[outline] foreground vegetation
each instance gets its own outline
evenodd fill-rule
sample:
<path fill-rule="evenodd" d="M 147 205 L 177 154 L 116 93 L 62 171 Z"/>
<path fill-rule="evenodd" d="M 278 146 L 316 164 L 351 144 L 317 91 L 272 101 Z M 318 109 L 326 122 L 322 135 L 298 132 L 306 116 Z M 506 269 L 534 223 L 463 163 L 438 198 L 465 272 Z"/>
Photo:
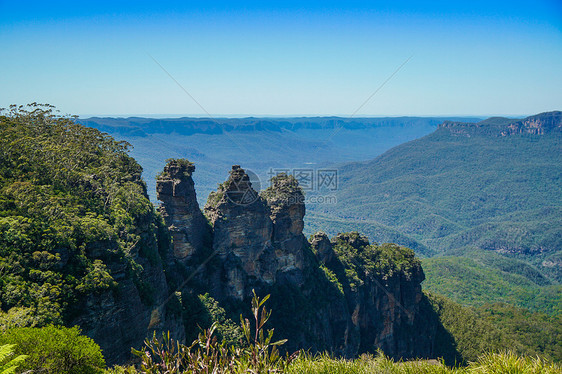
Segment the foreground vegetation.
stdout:
<path fill-rule="evenodd" d="M 277 373 L 300 374 L 316 373 L 343 374 L 383 373 L 388 374 L 416 373 L 439 374 L 481 374 L 507 373 L 538 374 L 562 373 L 562 366 L 539 357 L 521 356 L 509 351 L 482 354 L 466 366 L 448 367 L 441 361 L 433 360 L 395 361 L 378 352 L 377 356 L 363 355 L 358 359 L 352 360 L 331 357 L 325 354 L 311 355 L 301 351 L 294 354 L 283 356 L 279 354 L 278 347 L 284 344 L 285 340 L 273 342 L 273 330 L 264 331 L 264 325 L 272 314 L 263 307 L 269 296 L 261 300 L 255 294 L 252 303 L 253 325 L 246 319 L 240 318 L 245 340 L 241 346 L 230 346 L 220 342 L 214 335 L 216 323 L 209 329 L 201 333 L 191 346 L 182 345 L 170 339 L 169 335 L 159 339 L 155 337 L 146 341 L 144 349 L 135 352 L 141 359 L 140 369 L 119 367 L 108 370 L 107 373 L 116 374 L 136 373 L 151 374 L 167 373 L 171 374 L 190 373 Z"/>
<path fill-rule="evenodd" d="M 18 368 L 17 373 L 23 372 L 28 373 L 58 373 L 91 374 L 99 373 L 106 365 L 100 347 L 90 338 L 82 335 L 80 330 L 76 327 L 71 328 L 50 326 L 40 328 L 13 328 L 0 332 L 0 346 L 9 347 L 10 357 L 15 356 L 9 366 Z M 0 368 L 2 362 L 0 356 Z"/>
<path fill-rule="evenodd" d="M 364 356 L 355 360 L 350 360 L 333 358 L 326 355 L 313 356 L 301 355 L 292 362 L 283 370 L 273 367 L 268 367 L 260 371 L 254 371 L 250 369 L 235 369 L 224 371 L 198 371 L 202 373 L 276 373 L 299 374 L 439 374 L 555 374 L 562 373 L 562 367 L 536 357 L 519 356 L 508 351 L 500 353 L 491 353 L 483 355 L 476 361 L 465 367 L 448 367 L 438 361 L 421 361 L 397 362 L 381 354 L 375 357 L 371 356 Z M 116 367 L 105 372 L 109 374 L 164 373 L 166 371 L 137 371 L 133 368 Z M 176 372 L 179 373 L 199 373 L 196 371 Z"/>
<path fill-rule="evenodd" d="M 539 374 L 562 373 L 562 367 L 539 358 L 518 356 L 510 352 L 492 353 L 481 355 L 477 361 L 471 363 L 466 367 L 460 367 L 454 368 L 445 366 L 441 361 L 420 361 L 396 362 L 381 354 L 376 357 L 364 356 L 356 360 L 335 359 L 324 355 L 314 357 L 304 356 L 300 357 L 291 364 L 286 373 L 293 374 L 402 374 L 415 374 L 419 373 L 428 374 L 502 374 L 510 373 Z"/>
<path fill-rule="evenodd" d="M 138 358 L 136 366 L 106 368 L 100 348 L 91 339 L 81 335 L 80 329 L 50 326 L 39 328 L 11 328 L 3 331 L 0 337 L 0 374 L 25 373 L 63 374 L 127 374 L 236 373 L 279 373 L 296 374 L 321 373 L 342 374 L 383 373 L 387 374 L 418 373 L 461 374 L 508 373 L 537 374 L 562 373 L 561 365 L 535 355 L 521 355 L 514 352 L 508 344 L 504 336 L 486 321 L 480 320 L 473 315 L 466 315 L 461 306 L 437 296 L 429 295 L 429 299 L 439 312 L 446 328 L 450 329 L 464 358 L 473 358 L 465 365 L 446 366 L 443 361 L 433 360 L 395 361 L 378 351 L 376 356 L 364 355 L 354 360 L 332 357 L 325 354 L 312 355 L 302 351 L 289 355 L 280 353 L 279 347 L 285 344 L 286 340 L 275 340 L 273 330 L 265 330 L 265 325 L 272 314 L 263 307 L 269 296 L 261 299 L 254 294 L 252 302 L 252 321 L 241 317 L 239 329 L 242 333 L 242 339 L 235 343 L 221 336 L 219 323 L 215 322 L 207 330 L 202 330 L 190 346 L 183 345 L 171 339 L 169 334 L 146 340 L 143 349 L 133 351 Z"/>

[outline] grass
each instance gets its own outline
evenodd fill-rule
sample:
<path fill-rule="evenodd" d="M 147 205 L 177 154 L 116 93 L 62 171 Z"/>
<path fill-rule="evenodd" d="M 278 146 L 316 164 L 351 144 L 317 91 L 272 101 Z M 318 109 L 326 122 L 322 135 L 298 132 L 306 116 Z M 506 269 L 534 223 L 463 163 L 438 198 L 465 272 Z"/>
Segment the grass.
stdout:
<path fill-rule="evenodd" d="M 465 367 L 448 367 L 441 362 L 436 360 L 400 361 L 396 362 L 382 354 L 375 356 L 377 357 L 365 355 L 357 359 L 351 360 L 331 357 L 325 354 L 314 356 L 302 354 L 296 359 L 283 371 L 264 369 L 255 373 L 316 374 L 558 374 L 562 373 L 562 366 L 537 357 L 520 356 L 508 351 L 497 353 L 488 353 L 481 356 L 474 362 Z M 132 367 L 126 368 L 117 367 L 107 370 L 105 374 L 125 374 L 148 373 L 147 371 L 137 371 Z M 253 373 L 255 372 L 247 369 L 224 371 L 233 374 L 240 373 Z M 213 373 L 223 373 L 222 370 Z"/>
<path fill-rule="evenodd" d="M 507 351 L 505 352 L 484 354 L 475 362 L 470 363 L 467 367 L 454 368 L 445 366 L 442 362 L 434 360 L 428 360 L 397 362 L 381 354 L 375 357 L 371 356 L 364 356 L 355 360 L 333 358 L 326 355 L 313 356 L 303 355 L 296 360 L 289 366 L 287 373 L 294 374 L 411 374 L 497 374 L 547 374 L 562 373 L 561 366 L 539 358 L 520 356 Z"/>

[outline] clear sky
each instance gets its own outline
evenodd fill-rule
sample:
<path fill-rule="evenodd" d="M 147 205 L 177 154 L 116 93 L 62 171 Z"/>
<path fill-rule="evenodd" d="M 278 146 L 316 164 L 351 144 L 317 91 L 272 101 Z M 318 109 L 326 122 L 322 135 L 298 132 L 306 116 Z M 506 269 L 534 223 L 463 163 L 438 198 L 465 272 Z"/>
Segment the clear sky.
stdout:
<path fill-rule="evenodd" d="M 263 1 L 255 2 L 186 1 L 17 1 L 0 0 L 0 107 L 37 101 L 53 104 L 66 113 L 85 115 L 161 114 L 214 115 L 350 115 L 357 111 L 356 116 L 409 115 L 523 115 L 562 108 L 562 0 L 510 1 L 440 1 L 434 2 L 400 1 Z M 359 107 L 410 57 L 408 61 L 363 107 Z M 181 89 L 174 79 L 202 106 L 204 110 Z"/>

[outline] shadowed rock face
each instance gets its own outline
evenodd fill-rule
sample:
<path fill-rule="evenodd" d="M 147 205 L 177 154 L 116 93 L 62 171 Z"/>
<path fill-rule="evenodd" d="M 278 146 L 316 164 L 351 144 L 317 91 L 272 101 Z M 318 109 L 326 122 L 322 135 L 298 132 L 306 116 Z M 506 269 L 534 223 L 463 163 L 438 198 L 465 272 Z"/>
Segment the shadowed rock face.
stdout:
<path fill-rule="evenodd" d="M 246 172 L 238 165 L 234 165 L 227 180 L 209 195 L 204 211 L 212 230 L 212 253 L 217 255 L 202 272 L 200 284 L 207 285 L 194 292 L 208 292 L 223 305 L 247 305 L 254 288 L 260 295 L 271 294 L 271 306 L 275 311 L 272 322 L 279 337 L 290 338 L 286 346 L 289 351 L 303 348 L 351 357 L 363 352 L 372 352 L 379 346 L 391 357 L 431 357 L 431 340 L 435 334 L 434 323 L 425 321 L 419 307 L 422 296 L 420 283 L 424 278 L 420 267 L 406 274 L 398 270 L 383 277 L 372 274 L 365 276 L 361 286 L 351 287 L 346 278 L 346 269 L 334 249 L 335 243 L 345 242 L 359 252 L 370 246 L 367 238 L 357 234 L 342 234 L 330 241 L 325 233 L 316 233 L 309 243 L 302 233 L 305 213 L 304 196 L 294 177 L 281 174 L 273 178 L 270 187 L 260 193 L 255 190 Z M 194 166 L 185 161 L 175 161 L 168 164 L 158 180 L 158 197 L 163 202 L 160 209 L 173 236 L 173 261 L 183 261 L 192 268 L 199 265 L 203 257 L 194 256 L 204 244 L 205 220 L 198 208 L 192 177 Z M 328 276 L 330 271 L 339 278 L 340 285 Z"/>
<path fill-rule="evenodd" d="M 369 245 L 369 241 L 365 236 L 354 233 L 339 234 L 330 243 L 324 233 L 317 233 L 312 238 L 312 245 L 320 259 L 328 268 L 335 272 L 342 283 L 353 325 L 359 336 L 359 343 L 355 353 L 371 352 L 377 348 L 381 348 L 387 355 L 397 358 L 430 357 L 433 353 L 432 342 L 436 332 L 436 325 L 425 310 L 421 310 L 420 306 L 423 296 L 421 288 L 421 283 L 425 278 L 419 261 L 412 261 L 412 267 L 407 272 L 392 270 L 384 274 L 378 274 L 376 270 L 371 270 L 360 276 L 361 282 L 353 287 L 349 285 L 341 275 L 345 273 L 345 267 L 335 253 L 333 246 L 338 245 L 348 245 L 359 252 L 365 251 Z M 394 245 L 394 250 L 400 250 L 400 246 Z"/>
<path fill-rule="evenodd" d="M 145 339 L 152 337 L 155 332 L 158 336 L 163 332 L 170 331 L 172 338 L 179 341 L 185 341 L 185 329 L 181 316 L 168 313 L 164 301 L 171 295 L 161 266 L 153 266 L 149 262 L 137 258 L 137 262 L 145 269 L 144 276 L 144 281 L 152 286 L 154 291 L 152 295 L 154 299 L 151 305 L 147 305 L 142 299 L 137 286 L 129 277 L 125 278 L 126 267 L 115 264 L 110 268 L 115 279 L 122 279 L 119 283 L 119 293 L 107 292 L 100 294 L 89 294 L 79 307 L 83 312 L 71 322 L 71 325 L 79 325 L 84 334 L 92 338 L 102 348 L 104 357 L 108 365 L 119 364 L 131 361 L 131 347 L 141 348 Z"/>
<path fill-rule="evenodd" d="M 272 243 L 273 223 L 269 217 L 270 211 L 265 200 L 253 189 L 248 176 L 243 169 L 236 164 L 232 169 L 228 180 L 220 186 L 216 192 L 211 193 L 205 206 L 205 212 L 213 228 L 213 249 L 218 255 L 221 260 L 220 278 L 224 280 L 221 285 L 213 285 L 215 293 L 223 297 L 230 297 L 241 300 L 251 294 L 252 288 L 257 288 L 260 283 L 272 284 L 276 279 L 276 260 Z"/>
<path fill-rule="evenodd" d="M 192 174 L 195 169 L 194 165 L 184 160 L 171 160 L 165 167 L 163 172 L 157 178 L 157 197 L 162 203 L 159 209 L 171 234 L 173 242 L 173 259 L 186 263 L 203 245 L 208 231 L 205 218 L 202 213 L 197 202 Z"/>
<path fill-rule="evenodd" d="M 70 323 L 70 325 L 79 325 L 84 334 L 92 338 L 99 344 L 108 365 L 120 364 L 131 361 L 131 347 L 141 348 L 146 338 L 152 337 L 154 332 L 158 335 L 169 330 L 172 338 L 181 341 L 185 340 L 185 328 L 181 315 L 167 311 L 167 302 L 173 293 L 168 284 L 161 262 L 149 259 L 145 253 L 152 253 L 154 257 L 158 256 L 158 240 L 154 235 L 150 235 L 152 226 L 156 224 L 153 212 L 138 220 L 137 225 L 139 244 L 133 247 L 129 252 L 135 262 L 143 268 L 141 281 L 145 288 L 131 278 L 130 271 L 124 261 L 108 261 L 108 268 L 114 280 L 118 282 L 118 290 L 88 294 L 77 308 L 80 312 Z M 93 253 L 103 253 L 109 248 L 116 248 L 118 244 L 114 241 L 95 242 L 87 250 Z M 145 255 L 140 253 L 140 247 L 144 248 Z"/>
<path fill-rule="evenodd" d="M 335 255 L 329 238 L 326 233 L 321 231 L 316 233 L 311 237 L 310 242 L 311 246 L 315 252 L 321 264 L 325 264 L 331 262 L 334 258 Z"/>

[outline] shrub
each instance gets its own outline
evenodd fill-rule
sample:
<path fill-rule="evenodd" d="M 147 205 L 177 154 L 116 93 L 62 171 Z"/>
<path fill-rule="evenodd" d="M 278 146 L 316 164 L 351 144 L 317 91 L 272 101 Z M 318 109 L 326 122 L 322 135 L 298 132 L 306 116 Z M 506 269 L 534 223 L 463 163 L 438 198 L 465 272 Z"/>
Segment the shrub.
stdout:
<path fill-rule="evenodd" d="M 105 366 L 105 362 L 100 348 L 91 338 L 81 335 L 79 327 L 66 328 L 53 325 L 40 328 L 16 328 L 10 329 L 0 336 L 0 344 L 16 344 L 15 354 L 23 354 L 29 357 L 19 366 L 22 371 L 30 370 L 34 372 L 48 374 L 52 373 L 61 374 L 88 374 L 101 373 Z"/>
<path fill-rule="evenodd" d="M 295 356 L 282 357 L 279 353 L 277 346 L 284 344 L 286 340 L 272 342 L 273 330 L 269 330 L 264 333 L 264 326 L 271 314 L 263 307 L 269 296 L 261 299 L 254 294 L 252 301 L 253 327 L 249 320 L 241 317 L 241 327 L 247 346 L 240 348 L 219 341 L 216 335 L 218 325 L 215 321 L 210 328 L 202 331 L 190 347 L 171 340 L 169 333 L 164 335 L 160 341 L 155 335 L 151 340 L 145 341 L 145 349 L 138 351 L 133 349 L 133 353 L 141 358 L 141 373 L 150 374 L 166 373 L 170 374 L 191 373 L 283 373 Z"/>

